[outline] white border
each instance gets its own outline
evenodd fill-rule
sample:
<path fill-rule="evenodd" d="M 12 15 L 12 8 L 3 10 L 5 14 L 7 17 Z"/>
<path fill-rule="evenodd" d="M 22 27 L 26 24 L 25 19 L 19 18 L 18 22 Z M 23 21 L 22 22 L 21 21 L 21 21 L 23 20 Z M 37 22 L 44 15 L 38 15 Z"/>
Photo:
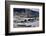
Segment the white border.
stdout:
<path fill-rule="evenodd" d="M 19 32 L 30 31 L 41 31 L 42 29 L 42 6 L 32 6 L 28 5 L 30 6 L 26 5 L 10 5 L 10 32 Z M 26 28 L 13 28 L 13 8 L 27 8 L 31 9 L 34 8 L 39 9 L 39 27 L 32 27 L 28 28 L 30 27 Z"/>

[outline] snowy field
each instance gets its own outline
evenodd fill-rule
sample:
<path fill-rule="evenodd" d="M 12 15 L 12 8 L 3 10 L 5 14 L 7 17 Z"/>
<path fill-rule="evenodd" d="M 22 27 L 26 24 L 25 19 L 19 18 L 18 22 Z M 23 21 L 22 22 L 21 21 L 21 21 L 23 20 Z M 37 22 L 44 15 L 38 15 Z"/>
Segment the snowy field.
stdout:
<path fill-rule="evenodd" d="M 13 19 L 13 26 L 14 28 L 17 28 L 17 27 L 38 27 L 39 26 L 39 18 L 36 18 L 36 19 L 35 18 L 22 18 L 18 16 L 18 17 L 15 16 Z M 28 21 L 30 19 L 30 21 Z M 26 21 L 25 20 L 26 19 Z M 38 19 L 38 20 L 37 20 Z"/>
<path fill-rule="evenodd" d="M 38 27 L 39 25 L 39 21 L 38 20 L 34 20 L 33 22 L 28 21 L 23 23 L 19 22 L 20 23 L 14 22 L 13 26 L 15 27 L 13 28 L 20 27 Z"/>

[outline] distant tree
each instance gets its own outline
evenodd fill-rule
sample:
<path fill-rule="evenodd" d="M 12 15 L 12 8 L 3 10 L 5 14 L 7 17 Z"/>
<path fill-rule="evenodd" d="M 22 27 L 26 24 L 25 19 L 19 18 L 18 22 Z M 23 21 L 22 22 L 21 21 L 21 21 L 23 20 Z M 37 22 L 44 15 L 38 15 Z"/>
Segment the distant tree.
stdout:
<path fill-rule="evenodd" d="M 31 19 L 28 19 L 29 22 Z"/>
<path fill-rule="evenodd" d="M 25 22 L 27 22 L 26 18 L 24 21 Z"/>
<path fill-rule="evenodd" d="M 21 21 L 22 24 L 24 21 Z"/>

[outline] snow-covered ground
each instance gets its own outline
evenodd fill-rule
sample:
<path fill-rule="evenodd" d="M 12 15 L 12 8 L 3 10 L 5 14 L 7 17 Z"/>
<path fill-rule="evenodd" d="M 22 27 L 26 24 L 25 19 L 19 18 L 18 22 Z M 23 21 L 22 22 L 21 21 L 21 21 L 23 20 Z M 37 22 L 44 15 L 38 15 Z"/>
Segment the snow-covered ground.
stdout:
<path fill-rule="evenodd" d="M 36 17 L 36 20 L 33 16 L 33 18 L 27 18 L 23 17 L 23 18 L 18 16 L 14 16 L 13 20 L 13 24 L 14 28 L 19 27 L 38 27 L 39 25 L 39 18 Z M 30 21 L 27 20 L 31 19 L 30 20 Z M 26 19 L 26 23 L 25 21 Z M 38 19 L 38 20 L 37 21 L 37 19 Z M 22 21 L 22 22 L 21 23 L 21 21 Z"/>
<path fill-rule="evenodd" d="M 33 21 L 35 22 L 31 22 L 21 23 L 14 23 L 14 27 L 29 27 L 27 26 L 34 27 L 38 27 L 39 25 L 39 21 Z M 18 26 L 19 25 L 21 26 Z"/>

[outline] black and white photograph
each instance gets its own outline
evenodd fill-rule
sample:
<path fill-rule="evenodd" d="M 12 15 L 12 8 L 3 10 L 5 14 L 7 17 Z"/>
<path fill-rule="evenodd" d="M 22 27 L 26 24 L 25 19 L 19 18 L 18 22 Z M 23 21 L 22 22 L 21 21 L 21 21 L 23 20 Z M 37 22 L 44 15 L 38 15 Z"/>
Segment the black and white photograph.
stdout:
<path fill-rule="evenodd" d="M 39 9 L 34 8 L 32 9 L 20 8 L 13 8 L 13 28 L 26 27 L 39 27 Z"/>
<path fill-rule="evenodd" d="M 34 5 L 36 6 L 28 5 L 23 5 L 25 6 L 21 5 L 10 5 L 10 13 L 11 11 L 10 16 L 10 28 L 11 32 L 15 32 L 13 31 L 18 32 L 22 32 L 23 31 L 24 32 L 28 30 L 29 31 L 33 31 L 36 30 L 34 31 L 40 30 L 41 32 L 42 28 L 42 17 L 41 19 L 42 15 L 42 6 L 40 6 Z M 33 29 L 32 30 L 32 28 L 33 28 Z M 18 31 L 18 29 L 19 29 L 19 30 Z"/>
<path fill-rule="evenodd" d="M 6 20 L 5 18 L 6 22 L 5 20 L 6 24 L 5 22 L 6 30 L 6 35 L 9 34 L 9 35 L 14 34 L 12 35 L 19 34 L 31 34 L 35 33 L 33 34 L 38 33 L 44 33 L 44 3 L 40 3 L 32 2 L 20 2 L 14 1 L 16 2 L 12 1 L 14 2 L 8 1 L 9 2 L 6 1 L 5 7 L 6 5 L 5 10 L 6 10 L 5 14 L 6 18 L 5 16 Z"/>

